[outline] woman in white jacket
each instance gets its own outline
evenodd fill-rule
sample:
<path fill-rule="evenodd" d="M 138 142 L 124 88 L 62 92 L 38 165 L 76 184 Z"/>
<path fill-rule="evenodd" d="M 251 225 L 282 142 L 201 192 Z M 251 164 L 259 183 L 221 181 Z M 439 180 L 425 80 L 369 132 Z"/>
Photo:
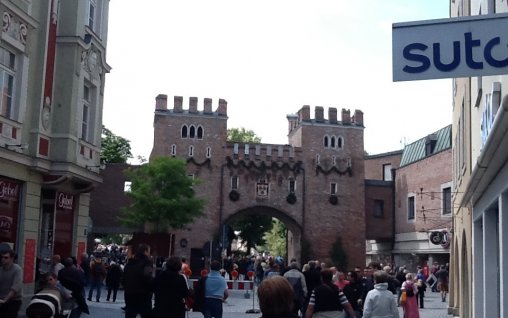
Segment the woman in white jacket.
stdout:
<path fill-rule="evenodd" d="M 388 282 L 389 276 L 385 271 L 379 270 L 374 273 L 374 283 L 375 281 L 374 289 L 368 292 L 365 301 L 363 314 L 363 318 L 399 318 L 399 313 L 397 307 L 396 301 L 392 293 L 388 289 Z"/>

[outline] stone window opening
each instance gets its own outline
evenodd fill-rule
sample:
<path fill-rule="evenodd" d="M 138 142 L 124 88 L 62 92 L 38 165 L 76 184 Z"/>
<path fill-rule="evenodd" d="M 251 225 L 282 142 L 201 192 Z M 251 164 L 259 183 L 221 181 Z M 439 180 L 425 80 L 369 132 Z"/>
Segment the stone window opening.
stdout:
<path fill-rule="evenodd" d="M 329 147 L 329 141 L 328 136 L 324 136 L 324 147 L 327 148 Z"/>
<path fill-rule="evenodd" d="M 374 217 L 377 218 L 383 218 L 384 216 L 384 200 L 374 200 Z"/>
<path fill-rule="evenodd" d="M 190 125 L 189 134 L 189 138 L 193 139 L 194 137 L 195 139 L 196 132 L 196 128 L 192 125 L 191 127 Z"/>
<path fill-rule="evenodd" d="M 211 158 L 211 147 L 207 147 L 206 150 L 206 158 Z"/>
<path fill-rule="evenodd" d="M 336 195 L 337 193 L 337 183 L 333 183 L 335 182 L 331 183 L 330 184 L 330 194 L 332 195 Z"/>
<path fill-rule="evenodd" d="M 14 108 L 14 104 L 13 95 L 15 91 L 15 87 L 14 86 L 15 82 L 16 70 L 16 55 L 9 51 L 4 48 L 0 48 L 0 83 L 1 87 L 0 100 L 0 115 L 4 116 L 10 119 L 17 120 L 17 112 Z"/>
<path fill-rule="evenodd" d="M 203 139 L 203 129 L 200 125 L 197 129 L 197 138 L 199 139 Z"/>
<path fill-rule="evenodd" d="M 338 137 L 337 140 L 337 147 L 338 149 L 342 149 L 343 147 L 343 139 L 342 137 Z"/>
<path fill-rule="evenodd" d="M 189 146 L 189 151 L 188 153 L 189 157 L 193 157 L 194 155 L 194 146 Z"/>
<path fill-rule="evenodd" d="M 316 165 L 319 165 L 320 163 L 320 156 L 318 153 L 315 158 Z"/>
<path fill-rule="evenodd" d="M 330 148 L 335 148 L 335 138 L 336 137 L 332 136 L 330 142 Z"/>
<path fill-rule="evenodd" d="M 237 190 L 239 185 L 239 180 L 238 176 L 232 176 L 231 179 L 231 190 Z"/>
<path fill-rule="evenodd" d="M 296 181 L 294 179 L 290 179 L 288 185 L 288 189 L 289 193 L 290 193 L 294 194 L 296 190 Z"/>
<path fill-rule="evenodd" d="M 336 166 L 336 156 L 332 156 L 332 165 L 335 166 Z"/>
<path fill-rule="evenodd" d="M 414 195 L 408 197 L 407 216 L 408 221 L 414 221 L 415 219 L 415 197 Z"/>
<path fill-rule="evenodd" d="M 188 136 L 188 129 L 187 125 L 183 125 L 181 129 L 181 137 L 183 138 L 187 138 Z"/>
<path fill-rule="evenodd" d="M 176 156 L 176 145 L 173 144 L 171 147 L 171 154 L 173 157 Z"/>

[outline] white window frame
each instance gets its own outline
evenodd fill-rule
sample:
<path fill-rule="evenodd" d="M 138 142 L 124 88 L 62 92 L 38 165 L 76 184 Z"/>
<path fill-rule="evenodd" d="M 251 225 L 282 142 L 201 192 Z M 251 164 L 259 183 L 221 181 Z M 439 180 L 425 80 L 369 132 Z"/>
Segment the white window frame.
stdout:
<path fill-rule="evenodd" d="M 12 51 L 6 48 L 2 47 L 0 49 L 0 88 L 7 86 L 8 93 L 4 95 L 4 89 L 0 95 L 0 115 L 12 120 L 17 120 L 19 115 L 19 110 L 16 106 L 16 102 L 15 98 L 16 94 L 16 88 L 18 61 L 18 56 Z M 9 101 L 8 105 L 3 105 L 2 102 L 4 99 L 5 95 Z"/>
<path fill-rule="evenodd" d="M 406 218 L 409 223 L 414 223 L 416 219 L 416 197 L 415 193 L 408 193 L 406 201 Z M 413 216 L 414 217 L 410 218 L 410 207 L 409 205 L 410 199 L 413 199 Z"/>
<path fill-rule="evenodd" d="M 98 107 L 97 93 L 98 91 L 97 87 L 89 81 L 85 80 L 82 86 L 82 94 L 81 117 L 81 129 L 80 138 L 84 141 L 94 145 L 96 144 L 96 127 Z M 85 86 L 88 90 L 88 99 L 85 95 Z"/>
<path fill-rule="evenodd" d="M 129 193 L 131 192 L 131 188 L 132 182 L 130 181 L 125 181 L 124 184 L 124 191 L 125 193 Z"/>
<path fill-rule="evenodd" d="M 442 184 L 440 188 L 441 188 L 441 193 L 440 191 L 441 197 L 441 216 L 446 217 L 452 217 L 453 215 L 453 209 L 452 186 L 452 182 L 449 182 Z M 444 191 L 445 189 L 449 189 L 450 191 L 450 213 L 445 213 L 445 202 Z"/>

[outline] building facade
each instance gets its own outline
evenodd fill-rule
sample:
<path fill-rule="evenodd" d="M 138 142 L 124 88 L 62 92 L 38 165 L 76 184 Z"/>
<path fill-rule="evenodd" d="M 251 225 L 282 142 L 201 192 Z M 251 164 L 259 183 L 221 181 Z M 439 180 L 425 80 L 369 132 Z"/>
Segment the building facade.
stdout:
<path fill-rule="evenodd" d="M 404 265 L 414 273 L 419 265 L 429 274 L 431 266 L 436 263 L 443 265 L 449 263 L 450 245 L 452 234 L 452 208 L 451 204 L 452 174 L 451 126 L 447 126 L 406 146 L 400 151 L 368 156 L 365 161 L 366 173 L 366 185 L 367 261 L 375 261 L 383 263 L 393 263 L 398 266 Z"/>
<path fill-rule="evenodd" d="M 204 244 L 220 235 L 223 227 L 236 217 L 245 214 L 263 214 L 279 218 L 288 227 L 288 258 L 294 257 L 299 260 L 318 259 L 330 262 L 331 247 L 339 240 L 351 266 L 365 263 L 365 245 L 363 113 L 357 109 L 352 116 L 349 110 L 342 110 L 341 117 L 337 119 L 337 109 L 330 108 L 326 119 L 323 107 L 315 107 L 314 119 L 308 106 L 304 106 L 294 115 L 288 115 L 288 145 L 235 143 L 227 141 L 227 104 L 225 100 L 219 100 L 216 110 L 212 110 L 212 100 L 205 97 L 202 110 L 198 110 L 198 100 L 194 96 L 189 99 L 188 109 L 183 109 L 183 98 L 175 96 L 173 108 L 168 108 L 167 95 L 159 95 L 156 99 L 156 107 L 154 121 L 154 144 L 151 157 L 166 156 L 185 158 L 188 163 L 188 173 L 202 182 L 196 189 L 197 195 L 207 199 L 204 217 L 198 219 L 185 230 L 175 231 L 176 254 L 189 256 L 193 258 L 201 257 Z"/>
<path fill-rule="evenodd" d="M 63 257 L 74 256 L 86 250 L 86 239 L 89 223 L 89 192 L 102 180 L 99 174 L 100 146 L 102 122 L 102 109 L 105 75 L 110 69 L 105 59 L 106 53 L 108 13 L 109 0 L 59 1 L 0 0 L 0 9 L 3 19 L 0 47 L 1 94 L 0 103 L 0 196 L 0 241 L 8 243 L 18 255 L 17 261 L 23 268 L 23 279 L 25 295 L 32 294 L 37 273 L 45 271 L 53 254 L 59 254 Z"/>
<path fill-rule="evenodd" d="M 506 150 L 508 146 L 508 101 L 505 90 L 508 84 L 508 75 L 467 78 L 456 78 L 453 82 L 453 181 L 454 231 L 452 246 L 451 273 L 450 312 L 461 317 L 504 317 L 508 315 L 508 294 L 504 288 L 508 279 L 507 249 L 508 243 L 508 225 L 505 213 L 508 213 L 508 156 Z M 483 1 L 475 0 L 455 0 L 450 2 L 450 16 L 454 17 L 484 15 L 486 19 L 490 15 L 508 12 L 508 5 L 506 1 L 500 0 Z"/>

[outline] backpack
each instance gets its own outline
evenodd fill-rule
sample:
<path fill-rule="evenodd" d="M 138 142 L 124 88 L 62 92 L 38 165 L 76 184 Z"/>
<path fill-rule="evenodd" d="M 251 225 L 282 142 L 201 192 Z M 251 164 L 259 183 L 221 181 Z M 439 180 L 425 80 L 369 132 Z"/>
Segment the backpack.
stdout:
<path fill-rule="evenodd" d="M 94 273 L 96 277 L 101 277 L 99 276 L 103 275 L 104 267 L 102 263 L 95 263 L 94 266 Z"/>
<path fill-rule="evenodd" d="M 407 298 L 408 297 L 412 297 L 414 296 L 414 292 L 413 285 L 412 283 L 410 284 L 406 284 L 405 289 Z"/>
<path fill-rule="evenodd" d="M 289 281 L 293 288 L 294 294 L 294 299 L 299 302 L 302 302 L 304 299 L 304 293 L 301 279 L 303 279 L 300 277 L 287 277 L 285 278 Z"/>

